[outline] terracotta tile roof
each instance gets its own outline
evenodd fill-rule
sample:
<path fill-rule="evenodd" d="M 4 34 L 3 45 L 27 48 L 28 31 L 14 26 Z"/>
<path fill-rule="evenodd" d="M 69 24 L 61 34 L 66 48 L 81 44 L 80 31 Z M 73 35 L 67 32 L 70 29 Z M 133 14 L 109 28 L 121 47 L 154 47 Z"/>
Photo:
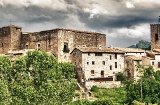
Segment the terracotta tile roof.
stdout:
<path fill-rule="evenodd" d="M 133 55 L 126 55 L 125 58 L 126 59 L 138 60 L 142 60 L 142 57 L 138 57 Z"/>
<path fill-rule="evenodd" d="M 150 51 L 147 51 L 147 53 L 156 55 L 160 55 L 160 49 L 154 49 Z"/>
<path fill-rule="evenodd" d="M 146 56 L 141 56 L 144 58 L 151 59 L 149 60 L 154 60 L 154 58 Z"/>
<path fill-rule="evenodd" d="M 84 47 L 86 48 L 78 47 L 80 48 L 76 48 L 83 52 L 102 52 L 115 53 L 125 53 L 121 51 L 116 49 L 110 48 L 103 48 L 89 47 Z"/>
<path fill-rule="evenodd" d="M 136 52 L 134 53 L 139 52 L 144 52 L 146 51 L 141 49 L 135 48 L 120 48 L 116 47 L 118 48 L 113 48 L 124 52 Z"/>

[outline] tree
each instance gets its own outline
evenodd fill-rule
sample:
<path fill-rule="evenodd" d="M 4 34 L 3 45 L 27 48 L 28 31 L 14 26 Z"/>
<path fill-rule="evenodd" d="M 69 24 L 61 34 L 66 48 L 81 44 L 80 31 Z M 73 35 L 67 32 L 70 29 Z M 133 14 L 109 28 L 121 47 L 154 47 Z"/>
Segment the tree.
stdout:
<path fill-rule="evenodd" d="M 142 102 L 149 103 L 160 103 L 160 91 L 159 93 L 160 85 L 159 87 L 160 82 L 158 77 L 159 73 L 160 72 L 155 73 L 152 66 L 151 66 L 147 68 L 142 67 L 144 66 L 139 66 L 142 71 L 143 71 L 143 73 L 140 79 L 138 80 L 140 81 L 131 81 L 126 84 L 127 98 L 128 96 L 127 102 L 131 103 L 131 102 L 135 100 L 140 101 L 142 98 Z"/>
<path fill-rule="evenodd" d="M 10 104 L 24 104 L 22 105 L 35 104 L 42 105 L 47 104 L 52 105 L 50 104 L 58 105 L 67 104 L 71 102 L 74 95 L 75 88 L 74 69 L 72 64 L 68 63 L 58 63 L 52 54 L 49 54 L 43 51 L 29 51 L 26 56 L 22 57 L 21 57 L 16 60 L 11 64 L 9 59 L 6 57 L 0 57 L 0 73 L 1 78 L 0 85 L 2 90 L 3 96 L 1 100 L 0 99 L 1 103 L 7 102 Z M 1 59 L 4 59 L 2 63 Z M 11 101 L 6 101 L 6 100 L 10 100 Z"/>

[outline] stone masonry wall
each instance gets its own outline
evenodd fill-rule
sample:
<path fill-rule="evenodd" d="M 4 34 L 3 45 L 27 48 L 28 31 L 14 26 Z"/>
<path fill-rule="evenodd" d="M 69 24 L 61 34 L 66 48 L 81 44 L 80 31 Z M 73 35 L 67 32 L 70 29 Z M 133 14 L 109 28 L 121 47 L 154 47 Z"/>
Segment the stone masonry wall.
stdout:
<path fill-rule="evenodd" d="M 154 49 L 160 49 L 160 24 L 152 24 L 150 25 L 151 37 L 151 50 Z M 157 37 L 156 35 L 157 33 Z"/>
<path fill-rule="evenodd" d="M 10 32 L 11 34 L 10 30 L 9 25 L 8 27 L 4 27 L 0 28 L 0 53 L 2 54 L 7 53 L 10 47 L 11 41 L 11 37 Z"/>
<path fill-rule="evenodd" d="M 75 68 L 76 78 L 77 79 L 79 83 L 83 84 L 82 82 L 82 78 L 83 80 L 84 78 L 83 72 L 84 73 L 82 70 L 82 65 L 81 67 L 82 63 L 82 52 L 77 49 L 76 49 L 71 53 L 70 58 L 71 56 L 71 61 Z"/>
<path fill-rule="evenodd" d="M 69 62 L 71 61 L 69 55 L 70 57 L 70 52 L 73 51 L 74 48 L 79 47 L 98 47 L 100 46 L 105 48 L 106 46 L 106 35 L 98 33 L 83 31 L 74 30 L 66 29 L 59 29 L 58 34 L 58 55 L 59 53 L 58 57 L 58 61 L 63 62 L 69 61 Z M 63 50 L 64 46 L 64 43 L 68 43 L 68 50 L 69 50 L 68 52 L 64 52 Z"/>
<path fill-rule="evenodd" d="M 50 31 L 46 31 L 31 33 L 27 33 L 22 35 L 21 44 L 22 48 L 28 49 L 32 49 L 43 50 L 48 52 L 52 52 L 52 54 L 54 54 L 57 58 L 58 54 L 57 49 L 58 49 L 58 45 L 57 41 L 58 43 L 57 31 L 55 30 L 48 30 Z"/>
<path fill-rule="evenodd" d="M 11 25 L 10 27 L 11 35 L 11 45 L 10 46 L 12 50 L 15 49 L 16 50 L 20 50 L 21 36 L 22 30 L 21 32 L 21 27 L 19 27 Z"/>

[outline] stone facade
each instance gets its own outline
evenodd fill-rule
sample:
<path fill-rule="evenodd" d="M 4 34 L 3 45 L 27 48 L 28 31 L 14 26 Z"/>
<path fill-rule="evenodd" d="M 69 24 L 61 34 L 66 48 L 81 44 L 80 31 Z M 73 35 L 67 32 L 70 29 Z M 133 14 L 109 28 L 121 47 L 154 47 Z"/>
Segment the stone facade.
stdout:
<path fill-rule="evenodd" d="M 107 83 L 105 82 L 114 81 L 116 80 L 116 73 L 120 72 L 124 72 L 124 53 L 120 51 L 114 50 L 116 49 L 106 48 L 103 49 L 99 48 L 75 48 L 71 53 L 71 61 L 77 69 L 76 70 L 78 79 L 81 84 L 90 83 L 91 81 L 94 82 L 98 82 L 94 84 L 100 83 L 105 84 Z M 88 86 L 87 84 L 86 86 Z M 103 86 L 105 86 L 104 84 Z"/>
<path fill-rule="evenodd" d="M 56 56 L 59 62 L 70 62 L 70 52 L 76 47 L 100 47 L 105 48 L 106 46 L 106 35 L 104 34 L 93 32 L 83 31 L 67 29 L 55 29 L 38 32 L 32 32 L 34 33 L 28 32 L 22 32 L 22 28 L 17 26 L 11 25 L 8 26 L 0 28 L 0 51 L 1 55 L 2 53 L 6 53 L 10 50 L 14 50 L 31 49 L 43 50 L 49 52 L 50 52 Z"/>
<path fill-rule="evenodd" d="M 16 26 L 12 25 L 8 26 L 0 28 L 0 54 L 4 53 L 2 54 L 4 54 L 8 52 L 10 50 L 15 49 L 19 50 L 20 48 L 21 31 L 21 27 Z"/>
<path fill-rule="evenodd" d="M 154 49 L 160 49 L 160 24 L 152 24 L 150 25 L 151 37 L 151 50 Z"/>

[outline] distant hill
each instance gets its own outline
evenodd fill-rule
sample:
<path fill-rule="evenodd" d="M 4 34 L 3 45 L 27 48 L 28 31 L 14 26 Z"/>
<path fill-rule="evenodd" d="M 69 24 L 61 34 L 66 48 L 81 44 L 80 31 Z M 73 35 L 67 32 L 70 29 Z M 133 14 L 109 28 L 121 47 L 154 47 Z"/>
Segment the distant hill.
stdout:
<path fill-rule="evenodd" d="M 150 50 L 151 48 L 150 42 L 143 40 L 142 40 L 137 43 L 137 44 L 129 46 L 128 48 L 140 48 L 146 50 Z"/>

